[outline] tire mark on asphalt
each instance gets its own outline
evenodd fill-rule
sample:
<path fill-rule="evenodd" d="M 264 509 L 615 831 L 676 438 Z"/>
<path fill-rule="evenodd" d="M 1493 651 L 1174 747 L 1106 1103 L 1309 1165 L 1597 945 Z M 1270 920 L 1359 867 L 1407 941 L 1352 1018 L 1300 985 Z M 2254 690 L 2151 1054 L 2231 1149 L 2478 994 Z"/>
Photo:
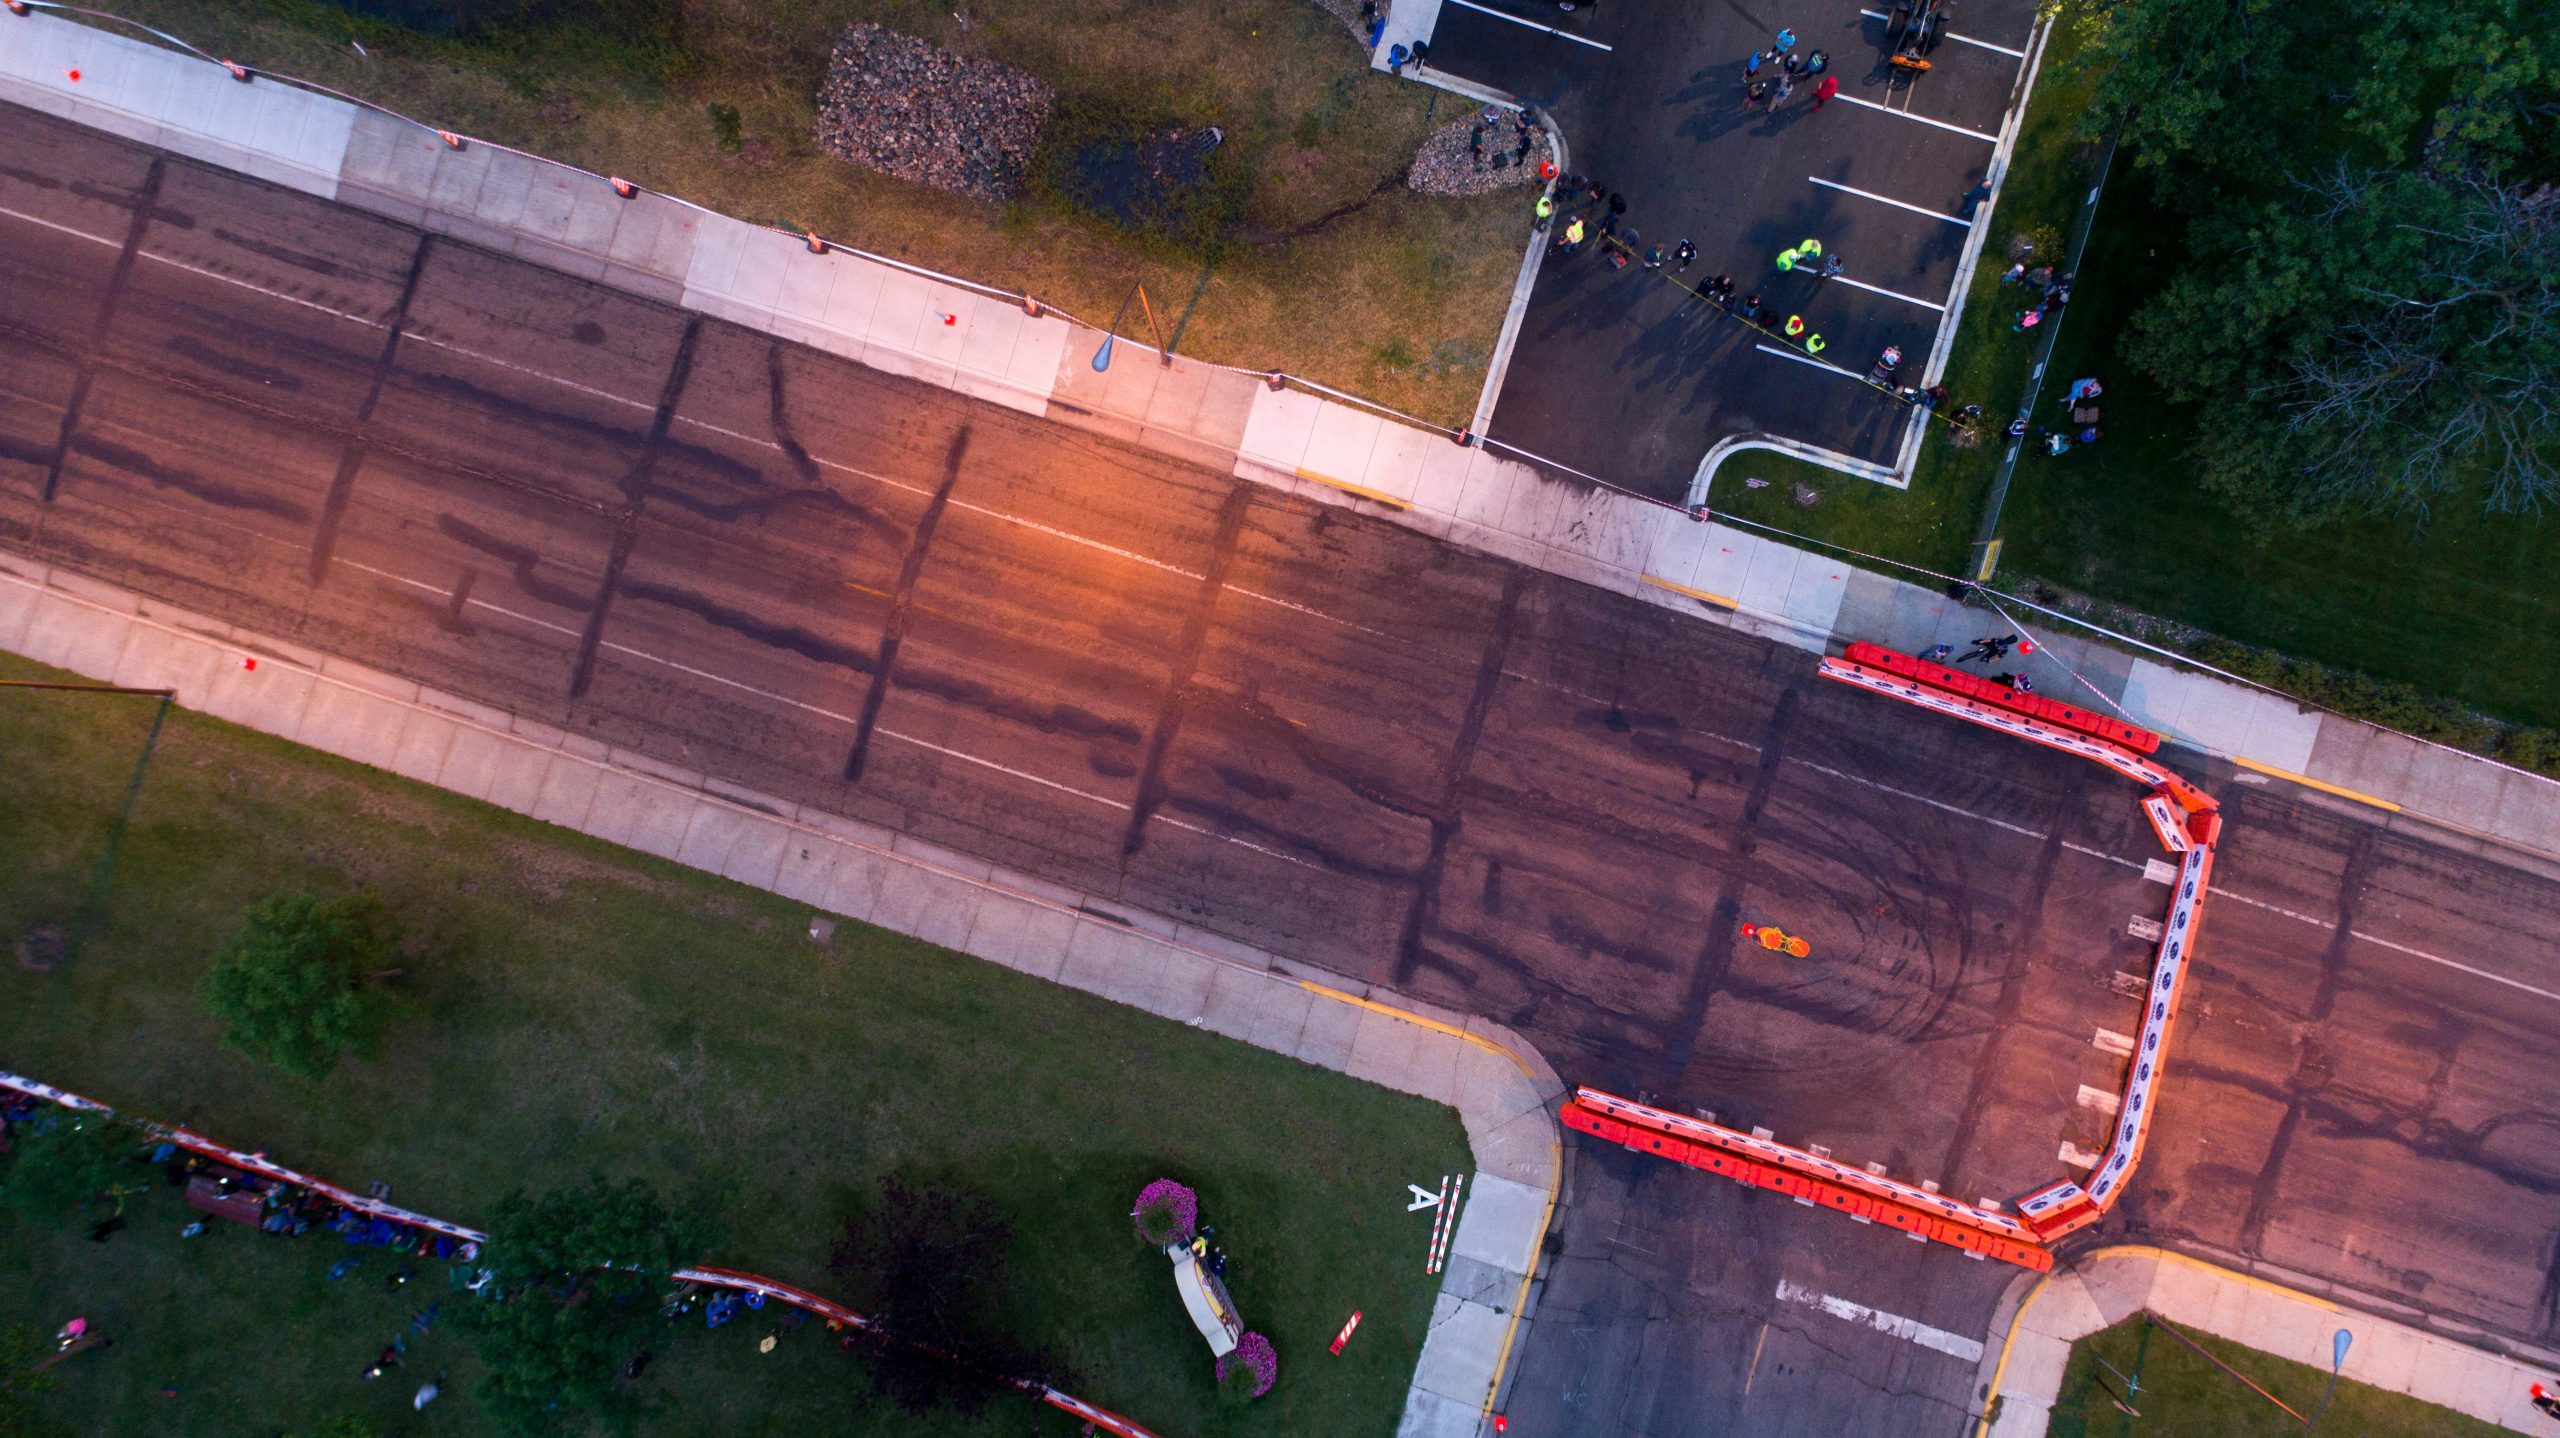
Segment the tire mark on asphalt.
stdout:
<path fill-rule="evenodd" d="M 841 775 L 847 784 L 858 783 L 866 766 L 871 740 L 892 679 L 895 663 L 909 620 L 913 590 L 937 528 L 961 472 L 973 429 L 965 425 L 953 438 L 946 454 L 943 477 L 916 524 L 901 570 L 872 670 L 870 685 L 857 721 L 855 735 Z"/>
<path fill-rule="evenodd" d="M 435 235 L 421 234 L 383 340 L 375 358 L 365 394 L 342 446 L 339 462 L 325 496 L 311 546 L 309 577 L 315 586 L 323 582 L 332 559 L 355 479 L 368 449 L 367 429 L 390 373 Z"/>
<path fill-rule="evenodd" d="M 1955 1128 L 1936 1170 L 1942 1184 L 1959 1191 L 1973 1192 L 1958 1178 L 1980 1122 L 2000 1053 L 2002 1039 L 2023 1013 L 2028 970 L 2042 938 L 2046 904 L 2064 849 L 2058 831 L 2040 845 L 2027 889 L 2025 914 L 2008 944 L 1991 1028 L 1975 1064 Z"/>
<path fill-rule="evenodd" d="M 1123 863 L 1134 857 L 1144 842 L 1147 823 L 1166 797 L 1162 768 L 1194 700 L 1193 676 L 1257 486 L 1239 479 L 1221 505 L 1210 558 L 1178 644 L 1159 711 L 1152 724 L 1138 771 L 1134 802 L 1121 844 Z"/>
<path fill-rule="evenodd" d="M 48 464 L 39 497 L 49 505 L 56 497 L 62 470 L 96 371 L 95 356 L 102 351 L 114 314 L 155 211 L 167 165 L 166 155 L 154 155 L 139 193 L 134 197 L 131 223 L 93 320 L 88 346 L 79 356 L 73 385 L 61 417 L 56 442 Z"/>
<path fill-rule="evenodd" d="M 2347 967 L 2354 937 L 2351 931 L 2373 853 L 2372 831 L 2364 830 L 2353 839 L 2341 867 L 2336 920 L 2322 955 L 2320 978 L 2307 1012 L 2301 1017 L 2296 1068 L 2285 1084 L 2286 1108 L 2270 1140 L 2263 1162 L 2251 1179 L 2249 1198 L 2237 1238 L 2240 1251 L 2253 1257 L 2262 1253 L 2266 1230 L 2276 1210 L 2285 1161 L 2311 1101 L 2322 1093 L 2333 1079 L 2332 1058 L 2318 1031 L 2329 1020 Z"/>
<path fill-rule="evenodd" d="M 681 335 L 648 434 L 636 462 L 620 482 L 625 501 L 596 598 L 581 635 L 569 690 L 571 700 L 581 698 L 592 682 L 597 648 L 630 553 L 636 542 L 640 517 L 648 494 L 653 469 L 689 375 L 703 320 L 698 316 L 689 318 Z"/>
<path fill-rule="evenodd" d="M 790 462 L 805 485 L 818 487 L 823 482 L 818 463 L 808 450 L 796 439 L 787 413 L 786 396 L 786 374 L 782 341 L 777 338 L 769 343 L 767 350 L 767 367 L 769 391 L 769 425 L 774 442 Z"/>
<path fill-rule="evenodd" d="M 1758 829 L 1777 777 L 1785 763 L 1785 746 L 1805 691 L 1791 684 L 1779 693 L 1762 740 L 1757 772 L 1739 818 L 1730 830 L 1730 858 L 1740 862 L 1727 868 L 1725 880 L 1713 906 L 1706 939 L 1699 952 L 1678 1020 L 1671 1029 L 1672 1043 L 1662 1060 L 1660 1090 L 1671 1091 L 1693 1058 L 1714 994 L 1724 986 L 1740 938 L 1741 900 L 1747 883 L 1743 876 L 1758 846 Z"/>
<path fill-rule="evenodd" d="M 1423 961 L 1422 935 L 1435 915 L 1448 847 L 1463 821 L 1459 796 L 1493 698 L 1498 689 L 1517 622 L 1520 601 L 1531 572 L 1519 566 L 1506 574 L 1492 633 L 1486 641 L 1463 718 L 1443 765 L 1439 788 L 1439 813 L 1431 821 L 1431 847 L 1416 880 L 1398 942 L 1394 982 L 1407 983 Z"/>

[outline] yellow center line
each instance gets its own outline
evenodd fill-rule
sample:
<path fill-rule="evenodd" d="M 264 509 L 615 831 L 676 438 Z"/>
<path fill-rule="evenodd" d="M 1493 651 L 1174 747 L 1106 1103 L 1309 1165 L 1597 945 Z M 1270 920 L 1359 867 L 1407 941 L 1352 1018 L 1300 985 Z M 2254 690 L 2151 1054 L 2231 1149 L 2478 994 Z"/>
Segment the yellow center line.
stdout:
<path fill-rule="evenodd" d="M 2233 761 L 2242 768 L 2290 781 L 2312 789 L 2396 813 L 2402 811 L 2402 806 L 2396 802 L 2326 782 L 2298 773 L 2273 766 L 2236 754 Z"/>

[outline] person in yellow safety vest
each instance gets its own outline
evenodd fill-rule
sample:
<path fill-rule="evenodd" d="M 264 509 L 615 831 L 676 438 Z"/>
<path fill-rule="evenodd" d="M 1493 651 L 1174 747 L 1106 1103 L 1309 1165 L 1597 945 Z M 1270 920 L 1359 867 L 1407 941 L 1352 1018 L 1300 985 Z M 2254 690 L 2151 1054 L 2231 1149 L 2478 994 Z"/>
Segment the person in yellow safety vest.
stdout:
<path fill-rule="evenodd" d="M 1776 269 L 1781 272 L 1791 272 L 1799 257 L 1799 251 L 1795 248 L 1791 247 L 1779 253 L 1775 262 Z"/>
<path fill-rule="evenodd" d="M 1788 337 L 1793 338 L 1804 333 L 1806 326 L 1800 315 L 1790 315 L 1785 325 L 1785 332 Z"/>
<path fill-rule="evenodd" d="M 1535 214 L 1538 219 L 1543 221 L 1551 217 L 1554 210 L 1554 204 L 1551 196 L 1541 194 L 1535 205 Z"/>
<path fill-rule="evenodd" d="M 1584 238 L 1585 228 L 1583 221 L 1578 215 L 1569 222 L 1564 234 L 1562 247 L 1568 252 L 1578 249 Z"/>
<path fill-rule="evenodd" d="M 1818 240 L 1811 238 L 1807 238 L 1797 248 L 1799 260 L 1808 260 L 1819 258 L 1822 253 L 1822 247 Z"/>
<path fill-rule="evenodd" d="M 1808 354 L 1817 354 L 1827 345 L 1823 338 L 1817 333 L 1811 335 L 1806 339 L 1805 346 Z"/>

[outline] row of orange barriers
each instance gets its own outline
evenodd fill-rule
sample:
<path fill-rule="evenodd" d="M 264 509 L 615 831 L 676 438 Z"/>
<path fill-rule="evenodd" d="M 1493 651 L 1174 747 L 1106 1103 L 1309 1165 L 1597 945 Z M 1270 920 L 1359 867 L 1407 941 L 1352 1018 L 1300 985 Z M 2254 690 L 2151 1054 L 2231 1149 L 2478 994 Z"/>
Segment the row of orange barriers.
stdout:
<path fill-rule="evenodd" d="M 1562 1115 L 1569 1128 L 1714 1173 L 1987 1257 L 2046 1272 L 2054 1261 L 2046 1245 L 2105 1216 L 2139 1162 L 2210 878 L 2221 821 L 2217 803 L 2199 788 L 2151 759 L 2161 741 L 2158 733 L 1861 642 L 1821 662 L 1822 675 L 2100 763 L 2145 787 L 2142 807 L 2162 845 L 2181 860 L 2110 1145 L 2086 1182 L 2060 1178 L 2020 1198 L 2014 1218 L 1994 1204 L 1967 1204 L 1777 1142 L 1584 1088 Z"/>
<path fill-rule="evenodd" d="M 2145 757 L 2157 752 L 2161 739 L 2157 732 L 2039 695 L 2021 694 L 1995 680 L 1900 653 L 1871 643 L 1860 642 L 1849 645 L 1845 656 L 1849 661 L 2108 741 Z"/>
<path fill-rule="evenodd" d="M 1814 1155 L 1586 1088 L 1562 1109 L 1565 1126 L 1600 1139 L 1729 1178 L 1745 1185 L 1782 1193 L 1808 1205 L 1832 1208 L 1862 1222 L 1881 1223 L 1917 1238 L 1951 1245 L 1980 1258 L 1995 1258 L 2043 1273 L 2053 1267 L 2050 1253 L 2012 1221 L 2013 1237 L 1985 1231 L 1986 1211 L 1942 1199 L 1925 1207 L 1868 1191 L 1841 1176 L 1832 1179 L 1805 1173 L 1773 1154 L 1752 1154 L 1748 1148 L 1781 1149 L 1788 1159 L 1822 1164 Z"/>

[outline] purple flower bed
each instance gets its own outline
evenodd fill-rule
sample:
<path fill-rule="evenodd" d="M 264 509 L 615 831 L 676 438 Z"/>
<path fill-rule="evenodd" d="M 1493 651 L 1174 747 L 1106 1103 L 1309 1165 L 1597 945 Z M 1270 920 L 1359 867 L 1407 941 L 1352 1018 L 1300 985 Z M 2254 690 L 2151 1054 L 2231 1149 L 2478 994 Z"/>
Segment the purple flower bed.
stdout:
<path fill-rule="evenodd" d="M 1257 1332 L 1247 1332 L 1241 1336 L 1235 1350 L 1217 1360 L 1216 1375 L 1221 1388 L 1248 1398 L 1258 1398 L 1268 1392 L 1277 1380 L 1277 1354 L 1269 1340 Z"/>
<path fill-rule="evenodd" d="M 1152 1246 L 1160 1247 L 1175 1243 L 1188 1243 L 1197 1232 L 1198 1202 L 1195 1190 L 1169 1179 L 1158 1179 L 1145 1186 L 1137 1197 L 1131 1215 L 1139 1236 Z"/>

